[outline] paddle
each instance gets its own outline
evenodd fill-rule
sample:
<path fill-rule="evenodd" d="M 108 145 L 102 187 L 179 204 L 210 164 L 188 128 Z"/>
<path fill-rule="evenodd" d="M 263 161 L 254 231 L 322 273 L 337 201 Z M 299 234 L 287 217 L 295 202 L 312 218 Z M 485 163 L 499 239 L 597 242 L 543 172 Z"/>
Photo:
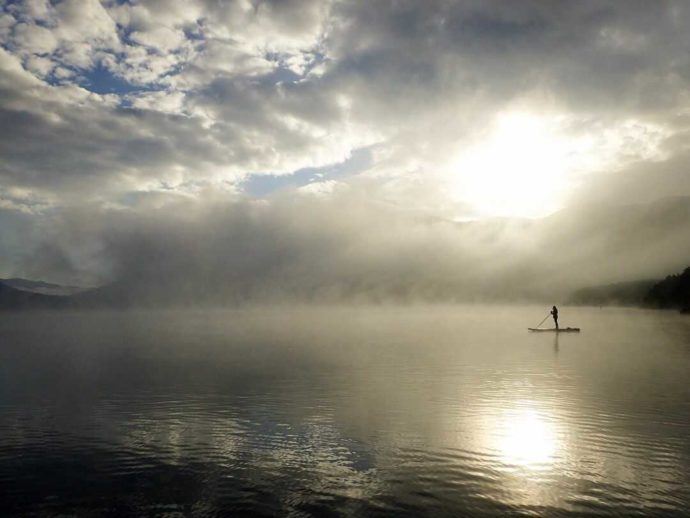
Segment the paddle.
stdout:
<path fill-rule="evenodd" d="M 550 313 L 535 327 L 538 328 L 542 325 L 540 324 L 543 324 L 551 315 L 551 313 Z"/>

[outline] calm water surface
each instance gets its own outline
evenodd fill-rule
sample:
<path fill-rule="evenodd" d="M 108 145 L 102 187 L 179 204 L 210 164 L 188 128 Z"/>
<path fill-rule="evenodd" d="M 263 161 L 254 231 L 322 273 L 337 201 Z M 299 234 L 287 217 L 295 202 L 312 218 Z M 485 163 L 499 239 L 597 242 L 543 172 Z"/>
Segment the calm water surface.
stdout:
<path fill-rule="evenodd" d="M 690 507 L 690 318 L 672 313 L 615 309 L 560 308 L 562 325 L 581 325 L 581 335 L 529 334 L 525 328 L 539 323 L 548 307 L 462 307 L 305 309 L 0 314 L 0 512 L 4 515 L 221 515 L 249 513 L 269 515 L 473 515 L 683 515 Z"/>

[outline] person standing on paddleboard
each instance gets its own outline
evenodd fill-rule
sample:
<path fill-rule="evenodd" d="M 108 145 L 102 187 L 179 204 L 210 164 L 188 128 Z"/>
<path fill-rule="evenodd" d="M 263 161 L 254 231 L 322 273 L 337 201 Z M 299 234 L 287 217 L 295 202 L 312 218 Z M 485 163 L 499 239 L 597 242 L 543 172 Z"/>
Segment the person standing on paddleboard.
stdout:
<path fill-rule="evenodd" d="M 556 306 L 554 305 L 550 313 L 552 316 L 554 320 L 556 329 L 558 330 L 559 329 L 558 320 L 558 310 Z"/>

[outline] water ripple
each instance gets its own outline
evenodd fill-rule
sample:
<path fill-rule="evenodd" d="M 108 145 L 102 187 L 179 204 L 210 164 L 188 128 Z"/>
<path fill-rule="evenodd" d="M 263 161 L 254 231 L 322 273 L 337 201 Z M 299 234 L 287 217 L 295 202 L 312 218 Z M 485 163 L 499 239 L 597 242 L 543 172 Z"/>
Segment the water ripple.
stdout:
<path fill-rule="evenodd" d="M 252 313 L 172 315 L 162 312 L 137 320 L 148 325 L 126 329 L 127 341 L 122 341 L 123 316 L 85 316 L 76 340 L 74 318 L 67 327 L 52 319 L 53 337 L 38 343 L 30 322 L 13 320 L 15 341 L 0 349 L 0 476 L 5 514 L 180 515 L 217 516 L 236 514 L 307 516 L 325 514 L 362 515 L 681 515 L 690 505 L 690 392 L 685 382 L 690 374 L 690 351 L 672 340 L 687 335 L 676 331 L 661 341 L 648 313 L 633 313 L 623 334 L 603 334 L 608 322 L 582 311 L 581 320 L 600 323 L 601 329 L 554 341 L 516 331 L 520 319 L 500 314 L 508 320 L 487 334 L 485 323 L 495 317 L 471 312 L 471 318 L 442 310 L 416 313 L 411 309 L 393 314 L 373 311 L 358 316 L 356 327 L 346 321 L 353 313 L 296 314 L 286 330 L 268 332 L 276 315 Z M 441 333 L 435 326 L 440 321 L 448 322 Z M 98 376 L 78 366 L 89 365 Z"/>

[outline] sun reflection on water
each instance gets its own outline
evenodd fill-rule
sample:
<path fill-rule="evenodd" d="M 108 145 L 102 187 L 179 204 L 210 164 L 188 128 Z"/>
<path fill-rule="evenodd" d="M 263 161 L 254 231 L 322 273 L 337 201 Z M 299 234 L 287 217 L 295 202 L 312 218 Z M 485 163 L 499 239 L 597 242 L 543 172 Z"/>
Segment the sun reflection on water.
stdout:
<path fill-rule="evenodd" d="M 556 432 L 552 421 L 548 419 L 546 415 L 527 405 L 521 405 L 506 412 L 501 420 L 496 435 L 497 440 L 496 449 L 499 453 L 503 463 L 510 465 L 515 465 L 533 469 L 546 469 L 553 463 L 560 447 Z"/>

